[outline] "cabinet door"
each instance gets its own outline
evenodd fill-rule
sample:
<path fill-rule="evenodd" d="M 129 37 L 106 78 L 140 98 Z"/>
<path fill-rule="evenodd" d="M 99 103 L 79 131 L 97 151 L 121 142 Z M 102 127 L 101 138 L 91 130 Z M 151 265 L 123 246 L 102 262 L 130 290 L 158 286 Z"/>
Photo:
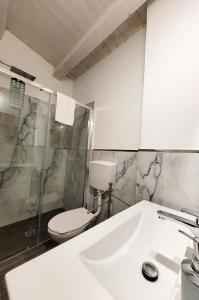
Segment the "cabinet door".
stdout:
<path fill-rule="evenodd" d="M 141 148 L 147 149 L 199 149 L 199 0 L 188 1 L 184 0 L 156 0 L 149 5 L 147 15 L 147 26 L 146 43 L 145 66 L 144 95 L 143 100 L 142 132 L 141 137 Z"/>

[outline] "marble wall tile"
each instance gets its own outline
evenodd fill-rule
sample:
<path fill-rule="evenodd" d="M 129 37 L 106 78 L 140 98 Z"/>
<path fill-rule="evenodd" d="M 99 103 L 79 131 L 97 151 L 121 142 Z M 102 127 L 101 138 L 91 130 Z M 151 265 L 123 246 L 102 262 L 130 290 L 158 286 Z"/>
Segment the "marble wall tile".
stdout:
<path fill-rule="evenodd" d="M 10 104 L 9 97 L 9 90 L 6 89 L 2 87 L 0 87 L 0 144 L 11 144 L 15 143 L 19 125 L 20 125 L 20 121 L 21 111 L 12 107 Z"/>
<path fill-rule="evenodd" d="M 162 181 L 163 181 L 163 199 L 162 204 L 169 207 L 179 209 L 185 207 L 199 211 L 199 153 L 164 153 L 163 156 Z"/>
<path fill-rule="evenodd" d="M 137 181 L 136 190 L 136 201 L 138 202 L 142 200 L 147 200 L 160 204 L 162 204 L 163 183 L 161 179 L 162 179 L 162 171 L 163 157 L 163 153 L 157 152 L 151 152 L 139 151 L 137 155 L 137 178 L 136 183 Z"/>
<path fill-rule="evenodd" d="M 63 206 L 64 192 L 65 186 L 66 167 L 67 157 L 68 155 L 67 150 L 63 149 L 59 149 L 47 147 L 46 162 L 46 164 L 44 172 L 44 178 L 43 195 L 41 203 L 42 207 L 42 212 L 45 212 L 62 207 Z"/>
<path fill-rule="evenodd" d="M 75 111 L 74 122 L 73 126 L 69 126 L 55 121 L 55 104 L 52 104 L 51 107 L 50 121 L 49 136 L 49 145 L 52 147 L 70 149 L 87 149 L 88 135 L 88 130 L 89 110 L 83 107 L 76 104 Z"/>
<path fill-rule="evenodd" d="M 29 202 L 30 188 L 30 184 L 32 171 L 32 167 L 12 167 L 4 169 L 0 168 L 1 177 L 0 182 L 0 226 L 4 226 L 27 218 L 32 216 L 32 208 Z"/>
<path fill-rule="evenodd" d="M 87 156 L 88 130 L 89 110 L 81 106 L 76 105 L 74 122 L 73 126 L 69 126 L 61 124 L 55 121 L 55 105 L 51 105 L 50 131 L 49 142 L 52 148 L 58 148 L 65 149 L 66 156 L 64 162 L 65 170 L 62 165 L 62 174 L 57 169 L 56 173 L 58 177 L 62 176 L 62 180 L 64 181 L 64 185 L 62 194 L 63 206 L 66 210 L 82 207 L 84 199 L 84 183 L 86 170 Z"/>
<path fill-rule="evenodd" d="M 16 147 L 16 151 L 15 154 L 12 158 L 11 162 L 7 163 L 3 162 L 0 165 L 0 210 L 3 217 L 0 216 L 0 226 L 6 225 L 12 223 L 34 216 L 38 213 L 38 209 L 40 192 L 41 175 L 43 156 L 44 151 L 43 147 L 21 146 L 21 145 Z M 8 144 L 4 149 L 9 148 Z"/>
<path fill-rule="evenodd" d="M 75 114 L 75 118 L 73 126 L 72 138 L 71 143 L 71 148 L 74 149 L 85 150 L 87 149 L 88 141 L 88 124 L 90 111 L 86 108 L 76 104 Z"/>
<path fill-rule="evenodd" d="M 43 102 L 33 97 L 25 96 L 22 109 L 13 108 L 9 102 L 9 90 L 4 90 L 3 97 L 0 89 L 1 104 L 0 102 L 1 117 L 1 121 L 8 126 L 15 125 L 16 130 L 11 137 L 9 129 L 4 127 L 5 130 L 0 132 L 0 198 L 1 196 L 0 209 L 1 213 L 0 220 L 0 226 L 2 226 L 22 220 L 33 216 L 37 214 L 39 201 L 38 200 L 40 187 L 39 182 L 41 178 L 41 172 L 44 150 L 48 112 L 48 103 Z M 32 186 L 35 188 L 34 193 Z M 37 180 L 33 179 L 37 176 Z"/>
<path fill-rule="evenodd" d="M 135 199 L 136 191 L 136 159 L 137 153 L 135 152 L 116 152 L 117 169 L 116 172 L 116 180 L 113 193 L 115 196 L 122 200 L 130 206 L 136 203 L 136 197 Z M 129 207 L 113 197 L 113 209 L 112 214 L 115 214 Z"/>
<path fill-rule="evenodd" d="M 69 210 L 81 207 L 83 206 L 84 198 L 85 175 L 86 173 L 87 151 L 87 150 L 76 151 L 76 149 L 74 150 L 68 150 L 68 154 L 66 164 L 65 178 L 64 189 L 64 200 L 63 205 L 66 210 Z"/>
<path fill-rule="evenodd" d="M 73 127 L 72 126 L 68 126 L 55 121 L 55 115 L 56 107 L 56 103 L 52 103 L 50 107 L 50 111 L 49 130 L 49 135 L 48 146 L 52 147 L 53 148 L 69 148 L 71 147 L 72 131 Z"/>
<path fill-rule="evenodd" d="M 87 154 L 88 134 L 88 130 L 89 110 L 81 106 L 76 105 L 75 112 L 75 117 L 73 127 L 66 126 L 72 128 L 70 133 L 68 136 L 67 130 L 63 136 L 64 138 L 64 147 L 68 148 L 67 155 L 66 167 L 65 172 L 64 195 L 63 205 L 66 210 L 82 207 L 84 200 L 84 196 L 85 178 L 87 162 Z"/>
<path fill-rule="evenodd" d="M 23 109 L 21 111 L 21 118 L 16 144 L 21 145 L 44 146 L 45 142 L 45 137 L 47 133 L 46 131 L 47 127 L 48 117 L 48 103 L 41 101 L 38 99 L 31 97 L 25 96 Z"/>
<path fill-rule="evenodd" d="M 185 207 L 199 211 L 199 154 L 195 153 L 163 152 L 139 152 L 137 164 L 138 165 L 137 174 L 137 187 L 136 192 L 137 201 L 148 200 L 171 208 L 178 209 Z"/>

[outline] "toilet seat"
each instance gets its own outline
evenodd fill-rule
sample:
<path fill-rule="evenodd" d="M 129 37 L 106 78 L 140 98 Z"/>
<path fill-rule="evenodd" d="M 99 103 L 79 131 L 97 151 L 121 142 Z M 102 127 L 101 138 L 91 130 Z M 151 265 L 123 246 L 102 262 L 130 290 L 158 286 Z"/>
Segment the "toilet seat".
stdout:
<path fill-rule="evenodd" d="M 48 224 L 48 229 L 52 232 L 56 234 L 63 235 L 67 233 L 67 232 L 71 232 L 76 231 L 76 230 L 86 226 L 93 218 L 93 214 L 92 213 L 88 214 L 88 210 L 83 207 L 64 212 L 57 215 L 50 220 Z"/>

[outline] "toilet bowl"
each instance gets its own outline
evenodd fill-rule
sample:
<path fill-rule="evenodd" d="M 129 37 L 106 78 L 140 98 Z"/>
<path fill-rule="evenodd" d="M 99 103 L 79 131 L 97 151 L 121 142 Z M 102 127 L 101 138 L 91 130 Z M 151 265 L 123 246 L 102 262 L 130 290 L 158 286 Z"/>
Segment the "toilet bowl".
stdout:
<path fill-rule="evenodd" d="M 54 240 L 59 243 L 62 243 L 73 237 L 74 237 L 85 231 L 89 224 L 90 224 L 95 221 L 95 220 L 99 215 L 101 211 L 101 198 L 101 194 L 99 190 L 98 192 L 98 198 L 97 205 L 99 206 L 94 214 L 92 213 L 88 213 L 89 211 L 83 207 L 64 212 L 57 215 L 50 220 L 48 224 L 48 231 L 52 238 Z"/>
<path fill-rule="evenodd" d="M 56 242 L 61 243 L 83 232 L 93 219 L 97 217 L 91 213 L 88 214 L 88 210 L 83 207 L 64 212 L 57 215 L 50 220 L 48 224 L 48 231 L 51 236 Z"/>
<path fill-rule="evenodd" d="M 86 230 L 87 227 L 94 222 L 99 215 L 101 211 L 101 191 L 106 191 L 108 186 L 109 182 L 114 182 L 115 178 L 116 167 L 116 163 L 112 162 L 102 161 L 93 161 L 89 163 L 89 168 L 90 184 L 93 188 L 97 189 L 97 209 L 95 213 L 88 213 L 88 210 L 83 207 L 64 212 L 57 215 L 50 220 L 48 224 L 48 231 L 51 236 L 56 242 L 61 243 L 71 238 L 76 236 Z"/>

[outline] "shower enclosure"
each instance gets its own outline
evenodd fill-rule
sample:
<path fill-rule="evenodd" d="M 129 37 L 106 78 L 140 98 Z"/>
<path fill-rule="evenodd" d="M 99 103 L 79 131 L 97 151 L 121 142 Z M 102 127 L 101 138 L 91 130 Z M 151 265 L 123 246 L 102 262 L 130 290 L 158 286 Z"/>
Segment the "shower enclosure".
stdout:
<path fill-rule="evenodd" d="M 48 221 L 59 212 L 83 206 L 85 176 L 87 167 L 87 154 L 89 134 L 89 126 L 91 115 L 91 109 L 76 102 L 74 122 L 73 126 L 68 126 L 55 121 L 56 95 L 41 89 L 35 86 L 12 78 L 6 74 L 0 72 L 0 262 L 49 239 L 47 228 Z"/>

